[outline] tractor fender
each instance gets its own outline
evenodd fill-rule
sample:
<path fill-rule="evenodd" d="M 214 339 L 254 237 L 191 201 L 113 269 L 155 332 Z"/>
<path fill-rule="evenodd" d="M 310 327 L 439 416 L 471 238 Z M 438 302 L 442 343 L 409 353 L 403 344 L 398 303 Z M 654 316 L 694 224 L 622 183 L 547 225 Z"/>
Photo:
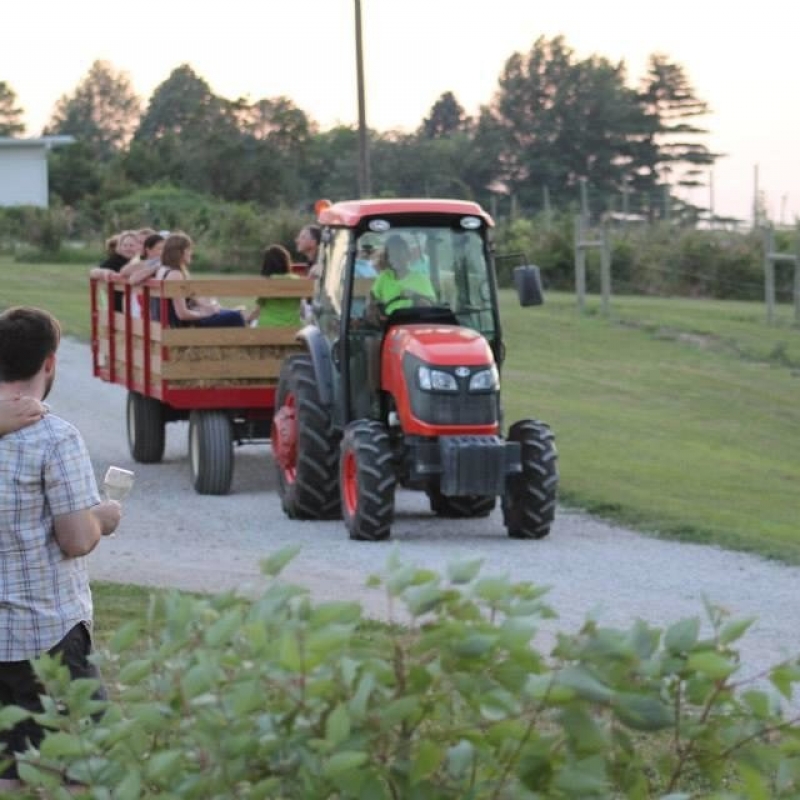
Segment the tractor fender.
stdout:
<path fill-rule="evenodd" d="M 329 408 L 333 402 L 333 390 L 332 357 L 329 343 L 324 337 L 318 327 L 314 325 L 306 325 L 297 333 L 297 339 L 304 344 L 311 358 L 312 364 L 317 385 L 317 390 L 320 404 Z"/>

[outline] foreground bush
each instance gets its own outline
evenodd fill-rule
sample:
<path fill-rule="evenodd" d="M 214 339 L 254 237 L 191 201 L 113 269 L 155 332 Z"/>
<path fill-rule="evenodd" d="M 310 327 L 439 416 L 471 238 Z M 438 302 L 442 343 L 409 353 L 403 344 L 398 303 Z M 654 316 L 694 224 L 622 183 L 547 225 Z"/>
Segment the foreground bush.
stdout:
<path fill-rule="evenodd" d="M 100 707 L 91 700 L 92 682 L 69 684 L 60 666 L 44 659 L 37 668 L 53 697 L 41 719 L 53 728 L 38 753 L 30 752 L 20 770 L 26 782 L 54 798 L 69 796 L 59 787 L 64 775 L 84 782 L 90 798 L 416 798 L 789 798 L 800 793 L 799 730 L 776 708 L 775 691 L 787 699 L 800 675 L 796 663 L 777 665 L 758 685 L 736 677 L 741 669 L 734 645 L 750 623 L 726 621 L 721 611 L 708 607 L 708 623 L 688 618 L 662 631 L 637 621 L 629 630 L 609 630 L 589 620 L 577 634 L 560 634 L 548 656 L 535 647 L 538 625 L 550 615 L 539 588 L 479 574 L 479 562 L 453 564 L 445 577 L 390 558 L 384 581 L 389 600 L 407 611 L 407 626 L 367 624 L 357 603 L 312 604 L 302 589 L 276 581 L 253 603 L 230 595 L 200 599 L 174 593 L 153 601 L 147 623 L 126 624 L 112 639 L 105 669 L 118 661 L 119 684 L 100 724 L 87 722 Z M 265 562 L 265 572 L 275 577 L 293 554 L 284 550 Z M 0 724 L 16 719 L 15 710 L 0 711 Z"/>

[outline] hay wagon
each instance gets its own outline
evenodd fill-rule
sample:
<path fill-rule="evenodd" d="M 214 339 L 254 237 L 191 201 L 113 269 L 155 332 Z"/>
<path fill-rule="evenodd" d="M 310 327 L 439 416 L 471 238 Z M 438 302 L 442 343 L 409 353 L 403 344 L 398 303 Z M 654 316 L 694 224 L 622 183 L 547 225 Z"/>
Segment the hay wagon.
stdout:
<path fill-rule="evenodd" d="M 313 281 L 218 277 L 170 281 L 152 280 L 134 288 L 120 277 L 107 282 L 90 279 L 93 375 L 127 388 L 127 437 L 132 458 L 139 463 L 160 463 L 164 452 L 166 423 L 189 420 L 188 446 L 193 487 L 199 494 L 228 494 L 232 482 L 234 444 L 268 442 L 274 409 L 276 389 L 282 361 L 289 354 L 303 349 L 297 337 L 300 326 L 299 315 L 297 327 L 219 328 L 172 328 L 156 319 L 168 320 L 169 301 L 174 297 L 209 296 L 220 298 L 223 305 L 243 304 L 252 308 L 257 298 L 294 298 L 298 301 L 313 294 Z"/>

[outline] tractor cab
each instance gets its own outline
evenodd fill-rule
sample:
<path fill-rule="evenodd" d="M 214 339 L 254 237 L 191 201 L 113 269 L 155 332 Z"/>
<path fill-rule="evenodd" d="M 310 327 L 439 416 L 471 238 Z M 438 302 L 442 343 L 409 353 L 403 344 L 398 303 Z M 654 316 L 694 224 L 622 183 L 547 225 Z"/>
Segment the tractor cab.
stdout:
<path fill-rule="evenodd" d="M 483 345 L 480 358 L 499 367 L 502 357 L 495 277 L 492 267 L 491 218 L 474 203 L 450 201 L 416 201 L 413 211 L 406 201 L 367 201 L 335 206 L 319 215 L 323 227 L 323 271 L 314 308 L 320 331 L 331 346 L 334 360 L 333 389 L 340 397 L 337 422 L 343 426 L 354 419 L 385 416 L 392 401 L 381 378 L 381 368 L 394 362 L 382 349 L 385 342 L 394 342 L 395 351 L 399 340 L 387 335 L 400 325 L 414 338 L 414 331 L 435 330 L 440 347 L 446 337 L 453 339 L 451 349 L 462 348 L 467 339 L 489 343 L 489 353 Z M 343 205 L 351 207 L 349 218 L 339 207 Z"/>

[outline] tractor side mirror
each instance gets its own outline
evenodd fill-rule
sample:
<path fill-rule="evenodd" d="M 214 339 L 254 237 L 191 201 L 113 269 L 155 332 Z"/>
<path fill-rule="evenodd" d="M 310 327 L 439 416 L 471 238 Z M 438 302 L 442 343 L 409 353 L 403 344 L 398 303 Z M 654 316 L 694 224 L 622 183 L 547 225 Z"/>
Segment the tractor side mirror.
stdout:
<path fill-rule="evenodd" d="M 541 282 L 540 269 L 534 265 L 527 265 L 518 267 L 513 270 L 513 277 L 519 300 L 521 306 L 533 306 L 543 304 L 544 300 Z"/>

